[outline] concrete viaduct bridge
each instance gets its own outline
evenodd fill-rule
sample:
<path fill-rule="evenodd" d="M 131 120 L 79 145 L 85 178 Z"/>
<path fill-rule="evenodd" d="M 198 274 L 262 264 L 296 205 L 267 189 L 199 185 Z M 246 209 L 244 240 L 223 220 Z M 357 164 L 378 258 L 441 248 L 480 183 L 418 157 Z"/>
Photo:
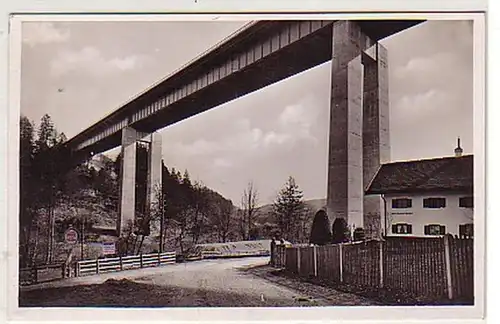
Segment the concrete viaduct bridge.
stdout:
<path fill-rule="evenodd" d="M 327 204 L 330 221 L 341 216 L 350 224 L 363 225 L 363 214 L 380 215 L 380 207 L 378 199 L 364 197 L 364 189 L 377 170 L 380 164 L 389 160 L 389 119 L 387 50 L 377 41 L 422 22 L 415 20 L 379 20 L 347 21 L 308 20 L 304 21 L 259 21 L 250 23 L 224 41 L 136 97 L 123 106 L 69 140 L 64 146 L 67 157 L 76 164 L 94 155 L 121 145 L 123 158 L 120 179 L 119 218 L 117 222 L 117 235 L 121 233 L 127 221 L 135 218 L 135 190 L 136 142 L 149 141 L 148 205 L 154 202 L 154 188 L 161 183 L 161 136 L 155 131 L 311 68 L 332 59 L 332 74 L 330 111 Z"/>

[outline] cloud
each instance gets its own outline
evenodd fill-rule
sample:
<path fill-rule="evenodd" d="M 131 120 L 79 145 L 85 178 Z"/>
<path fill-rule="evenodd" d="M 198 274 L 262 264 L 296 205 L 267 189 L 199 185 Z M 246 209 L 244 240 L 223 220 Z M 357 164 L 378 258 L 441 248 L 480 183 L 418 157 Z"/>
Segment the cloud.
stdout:
<path fill-rule="evenodd" d="M 146 62 L 147 57 L 139 55 L 131 55 L 123 57 L 113 58 L 105 58 L 97 48 L 88 46 L 76 51 L 69 50 L 61 51 L 51 62 L 51 71 L 54 75 L 58 76 L 76 71 L 89 74 L 101 76 L 107 75 L 114 72 L 127 71 L 134 70 L 142 66 Z"/>
<path fill-rule="evenodd" d="M 264 140 L 264 146 L 280 145 L 284 144 L 289 141 L 292 140 L 292 136 L 290 134 L 284 133 L 277 133 L 273 131 L 271 131 L 266 134 L 263 140 Z"/>
<path fill-rule="evenodd" d="M 279 132 L 281 133 L 281 138 L 287 138 L 292 141 L 297 140 L 308 140 L 313 142 L 317 142 L 317 138 L 312 133 L 313 126 L 317 123 L 320 110 L 318 108 L 322 107 L 316 102 L 315 98 L 306 98 L 297 104 L 286 106 L 278 119 Z"/>
<path fill-rule="evenodd" d="M 228 125 L 224 134 L 212 139 L 203 138 L 197 139 L 189 143 L 178 142 L 174 144 L 175 150 L 179 154 L 188 158 L 197 157 L 216 159 L 214 163 L 218 166 L 227 166 L 223 161 L 223 157 L 234 156 L 241 158 L 251 156 L 263 155 L 278 149 L 282 150 L 286 150 L 291 148 L 298 144 L 305 143 L 317 143 L 318 139 L 314 136 L 312 131 L 317 123 L 321 106 L 317 105 L 314 98 L 306 97 L 296 104 L 285 106 L 275 120 L 263 127 L 255 127 L 248 118 L 241 118 L 237 119 Z"/>
<path fill-rule="evenodd" d="M 406 64 L 397 67 L 394 73 L 395 77 L 399 79 L 404 79 L 414 77 L 417 75 L 427 76 L 432 75 L 441 70 L 455 67 L 458 62 L 458 57 L 459 57 L 456 53 L 448 52 L 440 52 L 432 55 L 426 56 L 415 57 L 410 59 Z"/>
<path fill-rule="evenodd" d="M 200 155 L 207 155 L 215 153 L 222 149 L 222 145 L 219 144 L 213 141 L 208 141 L 204 139 L 200 139 L 188 145 L 180 144 L 178 143 L 176 146 L 183 154 L 191 156 Z"/>
<path fill-rule="evenodd" d="M 213 162 L 214 167 L 221 168 L 229 168 L 233 166 L 233 164 L 229 159 L 223 158 L 215 158 Z"/>
<path fill-rule="evenodd" d="M 409 123 L 414 123 L 416 119 L 427 119 L 429 118 L 434 119 L 438 116 L 450 113 L 454 108 L 452 104 L 450 93 L 436 89 L 431 89 L 424 92 L 413 94 L 409 94 L 402 97 L 396 102 L 394 112 L 395 116 L 394 120 L 400 122 L 405 120 Z"/>
<path fill-rule="evenodd" d="M 42 44 L 59 43 L 67 41 L 70 37 L 70 30 L 56 28 L 53 23 L 43 22 L 39 23 L 31 22 L 26 22 L 23 24 L 22 35 L 22 42 L 32 47 L 38 44 Z"/>

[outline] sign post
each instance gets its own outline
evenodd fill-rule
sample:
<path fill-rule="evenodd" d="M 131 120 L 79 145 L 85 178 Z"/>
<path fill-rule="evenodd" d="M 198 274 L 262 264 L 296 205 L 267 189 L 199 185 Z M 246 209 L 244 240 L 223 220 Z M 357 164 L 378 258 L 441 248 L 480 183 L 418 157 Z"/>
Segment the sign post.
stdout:
<path fill-rule="evenodd" d="M 64 234 L 66 244 L 67 243 L 72 244 L 76 244 L 78 241 L 78 234 L 76 230 L 71 227 L 67 229 Z"/>

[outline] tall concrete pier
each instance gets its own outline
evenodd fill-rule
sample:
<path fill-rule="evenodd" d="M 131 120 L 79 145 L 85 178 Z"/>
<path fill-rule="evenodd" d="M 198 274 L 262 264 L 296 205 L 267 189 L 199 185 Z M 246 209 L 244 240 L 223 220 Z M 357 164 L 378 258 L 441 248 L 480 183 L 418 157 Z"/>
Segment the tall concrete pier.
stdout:
<path fill-rule="evenodd" d="M 358 24 L 352 21 L 338 21 L 333 24 L 331 96 L 330 114 L 327 201 L 327 210 L 331 224 L 337 218 L 344 218 L 350 226 L 363 227 L 365 217 L 380 217 L 381 203 L 378 197 L 364 198 L 364 190 L 382 163 L 390 160 L 389 124 L 388 81 L 387 51 L 383 46 L 366 35 Z"/>
<path fill-rule="evenodd" d="M 162 148 L 161 135 L 156 132 L 150 134 L 138 131 L 131 127 L 126 127 L 122 129 L 122 158 L 119 178 L 120 188 L 119 215 L 117 222 L 117 235 L 120 236 L 130 221 L 135 221 L 136 170 L 137 146 L 138 141 L 148 143 L 148 166 L 147 189 L 147 204 L 148 212 L 155 206 L 158 195 L 157 191 L 161 190 L 162 176 L 162 157 L 161 152 Z"/>

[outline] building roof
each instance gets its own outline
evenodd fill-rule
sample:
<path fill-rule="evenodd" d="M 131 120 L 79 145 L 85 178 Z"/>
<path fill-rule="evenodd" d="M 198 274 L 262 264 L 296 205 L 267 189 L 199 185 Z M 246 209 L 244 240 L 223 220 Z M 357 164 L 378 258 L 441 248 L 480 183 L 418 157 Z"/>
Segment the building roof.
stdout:
<path fill-rule="evenodd" d="M 458 157 L 450 157 L 416 160 L 383 164 L 373 179 L 365 193 L 368 195 L 373 194 L 405 193 L 418 192 L 441 191 L 473 191 L 473 155 L 465 155 Z"/>

